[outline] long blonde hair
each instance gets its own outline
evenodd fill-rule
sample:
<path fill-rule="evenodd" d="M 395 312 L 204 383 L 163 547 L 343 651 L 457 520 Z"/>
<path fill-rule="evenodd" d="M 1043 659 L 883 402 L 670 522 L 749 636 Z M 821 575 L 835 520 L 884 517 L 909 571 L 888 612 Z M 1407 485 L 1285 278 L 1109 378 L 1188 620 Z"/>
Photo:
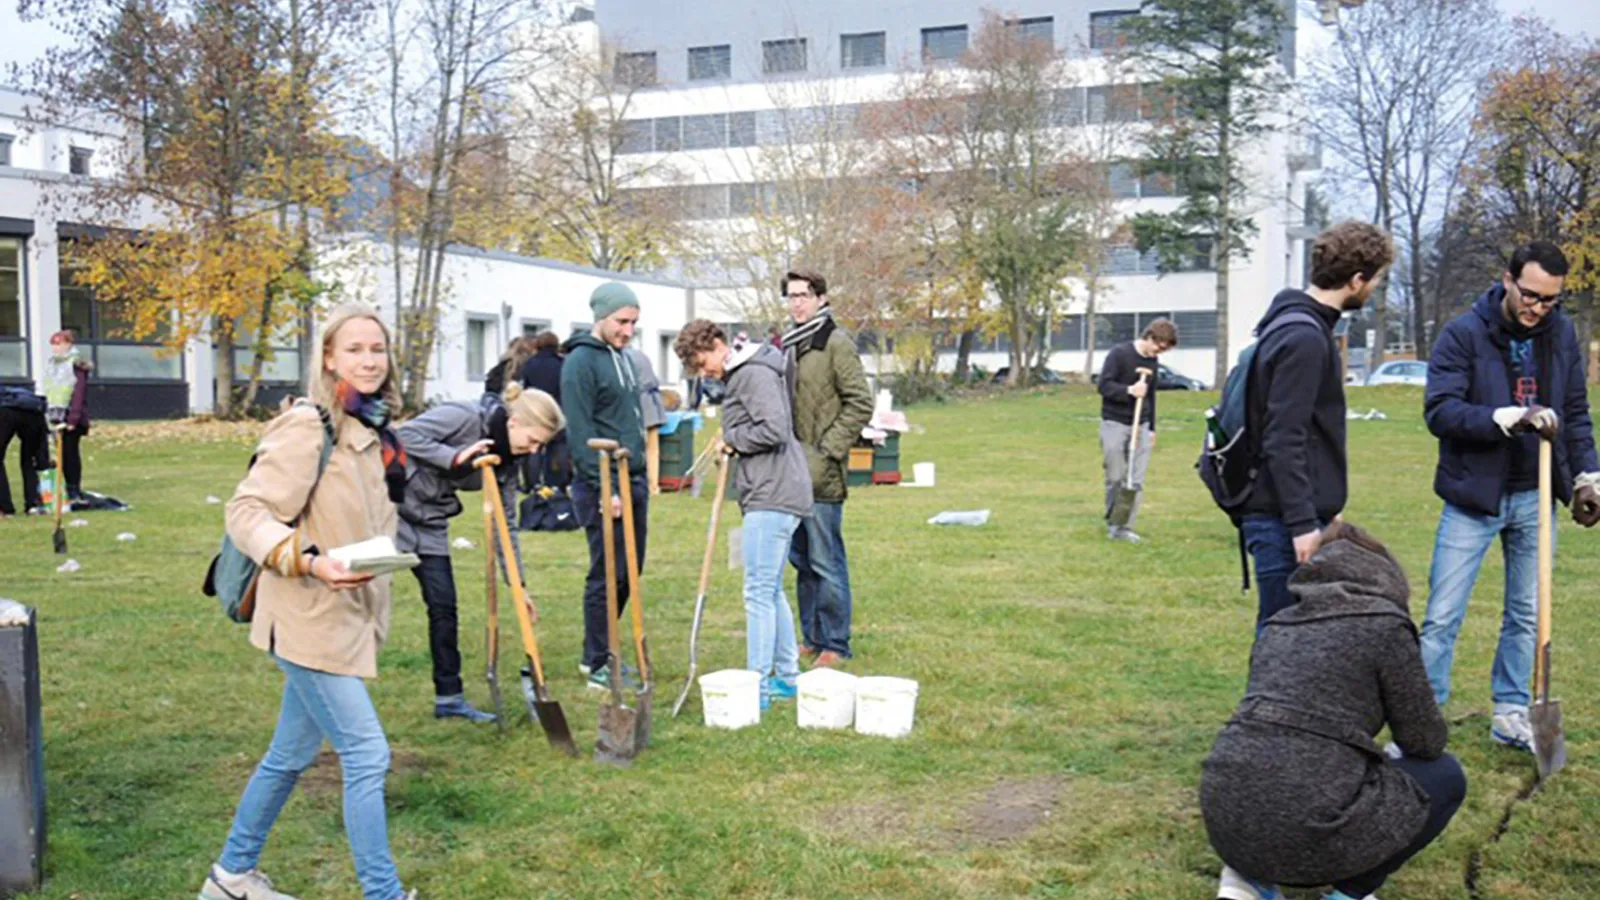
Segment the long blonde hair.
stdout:
<path fill-rule="evenodd" d="M 391 332 L 374 307 L 358 302 L 346 302 L 332 309 L 322 323 L 313 350 L 313 377 L 311 387 L 311 400 L 331 413 L 336 423 L 342 422 L 345 413 L 337 397 L 338 376 L 326 368 L 325 360 L 330 356 L 333 342 L 341 328 L 351 320 L 365 318 L 377 323 L 384 336 L 388 361 L 388 373 L 378 393 L 388 406 L 390 415 L 397 417 L 402 407 Z"/>
<path fill-rule="evenodd" d="M 538 389 L 526 388 L 519 381 L 508 381 L 502 394 L 511 419 L 542 434 L 538 441 L 547 444 L 566 427 L 566 420 L 559 405 L 550 394 Z"/>

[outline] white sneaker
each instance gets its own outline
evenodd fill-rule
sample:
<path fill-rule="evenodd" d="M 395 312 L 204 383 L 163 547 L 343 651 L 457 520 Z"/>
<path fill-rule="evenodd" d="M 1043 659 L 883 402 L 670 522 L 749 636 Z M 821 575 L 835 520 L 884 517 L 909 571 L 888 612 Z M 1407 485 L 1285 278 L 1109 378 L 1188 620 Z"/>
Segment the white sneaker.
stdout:
<path fill-rule="evenodd" d="M 199 894 L 197 900 L 297 900 L 290 895 L 275 891 L 269 878 L 258 870 L 253 870 L 240 874 L 229 873 L 214 864 Z"/>
<path fill-rule="evenodd" d="M 1348 895 L 1338 891 L 1332 891 L 1322 896 L 1324 900 L 1356 900 L 1356 898 L 1352 898 Z M 1376 894 L 1370 894 L 1358 900 L 1379 900 Z"/>
<path fill-rule="evenodd" d="M 1285 900 L 1284 896 L 1275 884 L 1270 884 L 1249 879 L 1230 867 L 1225 865 L 1222 870 L 1219 884 L 1216 896 L 1218 900 Z"/>
<path fill-rule="evenodd" d="M 1504 707 L 1502 712 L 1497 712 L 1493 715 L 1490 738 L 1496 743 L 1527 752 L 1533 752 L 1533 732 L 1526 707 Z"/>

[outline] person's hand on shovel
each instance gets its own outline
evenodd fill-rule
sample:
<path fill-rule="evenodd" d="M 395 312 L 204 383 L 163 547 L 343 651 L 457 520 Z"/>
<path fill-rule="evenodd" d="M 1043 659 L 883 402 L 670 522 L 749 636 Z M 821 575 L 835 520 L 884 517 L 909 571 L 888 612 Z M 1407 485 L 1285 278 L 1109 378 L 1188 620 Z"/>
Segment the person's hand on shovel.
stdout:
<path fill-rule="evenodd" d="M 1546 407 L 1535 404 L 1525 407 L 1501 407 L 1493 413 L 1494 420 L 1508 436 L 1536 432 L 1545 440 L 1554 441 L 1559 430 L 1559 418 L 1554 411 Z"/>
<path fill-rule="evenodd" d="M 1575 522 L 1586 528 L 1591 528 L 1600 523 L 1600 471 L 1581 474 L 1576 480 L 1572 508 L 1572 516 Z"/>
<path fill-rule="evenodd" d="M 493 439 L 481 439 L 458 452 L 452 462 L 452 468 L 457 469 L 467 469 L 476 458 L 490 451 L 493 447 Z"/>

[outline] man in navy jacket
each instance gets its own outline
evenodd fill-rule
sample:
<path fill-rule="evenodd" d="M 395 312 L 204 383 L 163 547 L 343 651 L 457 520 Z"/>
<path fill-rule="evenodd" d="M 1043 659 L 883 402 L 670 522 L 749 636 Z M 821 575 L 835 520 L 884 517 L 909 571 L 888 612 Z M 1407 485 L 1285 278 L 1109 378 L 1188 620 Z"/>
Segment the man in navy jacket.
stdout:
<path fill-rule="evenodd" d="M 1436 700 L 1442 707 L 1449 697 L 1454 648 L 1483 557 L 1496 537 L 1502 541 L 1506 572 L 1504 614 L 1491 680 L 1493 702 L 1492 741 L 1531 751 L 1532 731 L 1527 718 L 1536 633 L 1538 496 L 1538 441 L 1552 439 L 1556 496 L 1571 506 L 1574 519 L 1586 528 L 1600 522 L 1600 476 L 1584 378 L 1584 358 L 1573 325 L 1559 307 L 1568 261 L 1557 246 L 1541 240 L 1517 249 L 1502 280 L 1441 332 L 1432 354 L 1425 403 L 1426 424 L 1441 443 L 1434 490 L 1445 501 L 1432 561 L 1429 602 L 1421 637 L 1422 653 Z"/>

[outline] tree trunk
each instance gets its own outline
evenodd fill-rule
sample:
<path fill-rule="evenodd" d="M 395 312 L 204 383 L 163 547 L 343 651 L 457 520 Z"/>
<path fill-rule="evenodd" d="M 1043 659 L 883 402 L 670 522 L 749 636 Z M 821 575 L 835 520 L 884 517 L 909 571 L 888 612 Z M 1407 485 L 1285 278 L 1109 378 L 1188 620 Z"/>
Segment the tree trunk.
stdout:
<path fill-rule="evenodd" d="M 1230 154 L 1230 129 L 1224 124 L 1220 129 L 1218 145 L 1218 162 L 1222 175 L 1222 186 L 1218 195 L 1217 218 L 1217 232 L 1215 238 L 1216 352 L 1213 383 L 1219 388 L 1225 383 L 1229 365 L 1230 284 L 1232 221 L 1231 196 L 1233 161 Z"/>
<path fill-rule="evenodd" d="M 1022 387 L 1029 383 L 1029 372 L 1027 368 L 1027 334 L 1023 301 L 1017 300 L 1011 306 L 1010 338 L 1011 336 L 1010 359 L 1011 372 L 1008 381 L 1011 386 Z"/>
<path fill-rule="evenodd" d="M 1097 312 L 1098 293 L 1100 288 L 1098 266 L 1089 273 L 1087 280 L 1088 292 L 1084 322 L 1086 327 L 1081 333 L 1085 336 L 1084 344 L 1085 350 L 1085 362 L 1083 368 L 1083 375 L 1086 383 L 1090 382 L 1094 374 L 1095 345 L 1093 325 Z"/>
<path fill-rule="evenodd" d="M 213 414 L 220 419 L 232 419 L 235 414 L 233 401 L 234 359 L 234 332 L 232 320 L 220 317 L 213 320 L 211 331 L 211 339 L 214 361 L 214 393 Z"/>
<path fill-rule="evenodd" d="M 969 380 L 970 358 L 976 334 L 975 329 L 967 328 L 960 333 L 957 346 L 957 353 L 953 377 L 956 384 L 964 384 Z"/>
<path fill-rule="evenodd" d="M 247 414 L 254 405 L 260 386 L 265 359 L 270 343 L 269 323 L 274 300 L 269 287 L 267 294 L 263 297 L 261 310 L 256 326 L 252 346 L 252 356 L 247 383 L 239 408 L 241 414 Z"/>

